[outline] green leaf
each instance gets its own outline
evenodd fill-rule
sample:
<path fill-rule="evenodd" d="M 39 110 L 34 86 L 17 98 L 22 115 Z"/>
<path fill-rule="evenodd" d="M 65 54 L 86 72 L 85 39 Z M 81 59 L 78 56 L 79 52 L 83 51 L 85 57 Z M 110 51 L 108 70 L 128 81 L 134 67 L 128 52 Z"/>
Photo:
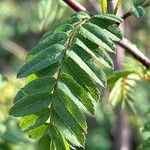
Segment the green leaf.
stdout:
<path fill-rule="evenodd" d="M 58 43 L 59 44 L 65 45 L 66 41 L 67 42 L 69 35 L 67 33 L 63 32 L 55 32 L 49 36 L 46 38 L 45 38 L 34 47 L 30 53 L 28 57 L 31 57 L 33 54 L 33 56 L 44 50 L 48 47 L 49 47 L 49 45 L 53 46 L 53 45 Z"/>
<path fill-rule="evenodd" d="M 139 74 L 137 72 L 133 70 L 134 71 L 121 71 L 123 72 L 120 71 L 111 73 L 108 77 L 108 80 L 107 81 L 110 86 L 114 86 L 114 84 L 115 84 L 118 79 L 119 81 L 119 78 L 124 77 L 122 78 L 126 77 L 131 74 Z"/>
<path fill-rule="evenodd" d="M 107 15 L 96 15 L 90 18 L 90 22 L 91 22 L 97 25 L 98 26 L 102 27 L 102 28 L 106 29 L 112 25 L 117 24 L 123 23 L 121 22 L 123 21 L 122 18 L 119 17 L 115 15 L 109 14 L 105 14 Z"/>
<path fill-rule="evenodd" d="M 100 64 L 98 63 L 102 64 L 107 67 L 113 68 L 113 64 L 112 60 L 109 56 L 105 51 L 106 50 L 101 49 L 96 46 L 97 47 L 92 49 L 91 47 L 92 50 L 90 50 L 90 45 L 92 45 L 92 43 L 86 39 L 81 38 L 83 39 L 81 39 L 77 38 L 79 39 L 75 39 L 75 43 L 73 47 L 73 49 L 79 56 L 81 52 L 82 53 L 84 53 L 81 55 L 86 55 L 86 59 L 87 59 L 91 60 L 92 58 L 92 61 L 98 64 Z"/>
<path fill-rule="evenodd" d="M 30 144 L 30 142 L 24 133 L 20 131 L 19 127 L 18 129 L 18 124 L 16 120 L 12 118 L 8 118 L 2 123 L 1 121 L 0 132 L 0 137 L 1 141 L 3 141 L 10 144 L 15 145 L 19 145 L 19 144 L 23 145 L 27 143 Z M 0 145 L 1 147 L 1 143 Z"/>
<path fill-rule="evenodd" d="M 144 133 L 142 132 L 145 132 L 149 134 L 150 132 L 150 107 L 147 112 L 146 110 L 145 117 L 146 119 L 147 117 L 146 121 L 140 131 L 140 132 Z M 150 137 L 149 136 L 145 138 L 144 138 L 142 142 L 138 148 L 138 150 L 148 150 L 150 146 Z"/>
<path fill-rule="evenodd" d="M 150 137 L 146 139 L 140 144 L 140 147 L 139 145 L 138 150 L 149 150 L 150 144 Z"/>
<path fill-rule="evenodd" d="M 133 0 L 134 6 L 138 7 L 136 6 L 142 6 L 146 0 Z"/>
<path fill-rule="evenodd" d="M 58 115 L 59 115 L 62 120 L 71 130 L 76 136 L 79 141 L 80 141 L 81 145 L 84 145 L 84 139 L 85 141 L 84 132 L 86 131 L 87 127 L 85 119 L 82 113 L 73 101 L 65 94 L 60 90 L 58 90 L 57 89 L 56 94 L 53 98 L 54 102 L 55 100 L 54 109 Z"/>
<path fill-rule="evenodd" d="M 116 42 L 123 38 L 123 35 L 120 31 L 120 30 L 116 24 L 112 24 L 114 25 L 108 27 L 109 34 L 108 32 L 107 36 L 113 41 L 117 41 Z M 110 34 L 111 33 L 113 34 Z M 112 35 L 113 35 L 113 36 L 112 37 Z"/>
<path fill-rule="evenodd" d="M 30 138 L 38 140 L 42 138 L 43 136 L 44 134 L 44 136 L 48 133 L 49 125 L 47 124 L 42 124 L 42 125 L 34 129 L 29 131 L 28 133 Z"/>
<path fill-rule="evenodd" d="M 136 17 L 142 17 L 145 13 L 145 11 L 143 7 L 139 6 L 135 8 L 133 8 L 129 11 Z"/>
<path fill-rule="evenodd" d="M 78 100 L 82 102 L 83 104 L 87 109 L 90 113 L 94 114 L 94 109 L 93 104 L 94 106 L 93 102 L 94 103 L 92 98 L 89 93 L 88 93 L 76 82 L 74 80 L 70 75 L 66 74 L 62 74 L 61 77 L 61 81 L 65 84 L 66 84 L 67 87 L 70 87 L 70 90 L 75 97 L 79 99 Z"/>
<path fill-rule="evenodd" d="M 26 96 L 22 98 L 14 104 L 15 105 L 11 108 L 10 113 L 12 115 L 17 117 L 24 116 L 30 114 L 35 113 L 45 108 L 47 108 L 48 104 L 49 106 L 51 102 L 51 97 L 52 95 L 48 93 L 41 93 L 39 94 L 38 94 Z"/>
<path fill-rule="evenodd" d="M 116 50 L 116 46 L 114 42 L 113 44 L 113 41 L 110 40 L 109 37 L 108 38 L 105 34 L 105 32 L 103 32 L 103 29 L 99 27 L 98 26 L 93 24 L 89 22 L 86 23 L 82 26 L 89 31 L 100 39 L 101 39 L 103 43 L 99 46 L 101 46 L 107 50 L 109 51 L 113 51 L 112 52 Z M 104 44 L 106 44 L 106 45 L 110 47 L 108 49 L 106 46 L 102 45 Z"/>
<path fill-rule="evenodd" d="M 14 102 L 18 102 L 19 101 L 23 98 L 30 95 L 34 95 L 35 93 L 38 94 L 44 93 L 48 92 L 47 93 L 52 91 L 54 87 L 56 80 L 56 79 L 52 77 L 47 76 L 45 77 L 41 77 L 40 79 L 34 80 L 28 84 L 23 87 L 25 88 L 23 88 L 19 91 L 14 99 Z"/>
<path fill-rule="evenodd" d="M 54 110 L 53 110 L 51 114 L 51 118 L 53 125 L 54 123 L 60 133 L 62 133 L 62 134 L 69 142 L 73 144 L 73 146 L 76 145 L 74 146 L 82 147 L 82 146 L 79 142 L 76 137 L 73 133 L 73 131 L 69 128 L 67 128 L 67 126 L 57 114 Z"/>
<path fill-rule="evenodd" d="M 133 100 L 133 95 L 134 91 L 133 91 L 136 84 L 136 80 L 139 80 L 139 76 L 135 74 L 131 73 L 130 75 L 129 72 L 123 72 L 125 73 L 120 73 L 119 76 L 121 76 L 115 83 L 115 84 L 112 89 L 110 94 L 109 99 L 113 106 L 116 107 L 127 107 L 128 110 L 135 113 L 135 111 L 133 106 L 134 98 Z M 116 78 L 115 79 L 116 81 Z"/>
<path fill-rule="evenodd" d="M 67 56 L 73 60 L 75 64 L 76 63 L 79 67 L 80 66 L 82 70 L 90 76 L 90 78 L 98 84 L 102 86 L 105 86 L 103 84 L 97 76 L 92 70 L 89 66 L 88 68 L 88 65 L 84 63 L 84 62 L 77 54 L 72 51 L 68 51 Z"/>
<path fill-rule="evenodd" d="M 48 134 L 44 136 L 38 141 L 39 150 L 50 150 L 51 144 L 51 139 L 49 135 Z"/>
<path fill-rule="evenodd" d="M 86 91 L 90 93 L 95 100 L 98 101 L 100 97 L 99 94 L 98 90 L 97 90 L 95 85 L 93 81 L 90 79 L 89 75 L 84 72 L 72 59 L 68 58 L 67 59 L 67 60 L 63 67 L 63 71 L 66 73 L 71 75 L 77 83 L 83 87 Z"/>
<path fill-rule="evenodd" d="M 46 108 L 47 109 L 44 109 L 38 112 L 39 113 L 31 114 L 23 117 L 18 121 L 20 122 L 19 125 L 22 130 L 26 130 L 27 131 L 37 127 L 41 125 L 46 122 L 49 118 L 50 113 L 50 109 Z"/>
<path fill-rule="evenodd" d="M 34 114 L 30 114 L 32 115 L 28 115 L 21 118 L 20 121 L 19 125 L 22 130 L 26 130 L 27 129 L 31 126 L 34 125 L 34 124 L 38 118 L 38 116 Z"/>
<path fill-rule="evenodd" d="M 92 42 L 103 48 L 108 51 L 113 52 L 113 50 L 108 46 L 110 45 L 108 45 L 102 41 L 103 37 L 101 40 L 101 38 L 96 36 L 95 34 L 84 28 L 80 28 L 79 34 L 80 34 L 84 37 L 88 39 Z"/>
<path fill-rule="evenodd" d="M 142 128 L 142 132 L 150 132 L 150 121 L 147 121 L 144 125 L 143 130 Z"/>
<path fill-rule="evenodd" d="M 59 66 L 59 62 L 55 63 L 54 64 L 47 67 L 35 73 L 37 77 L 38 75 L 39 79 L 40 77 L 47 76 L 53 76 L 57 73 Z"/>
<path fill-rule="evenodd" d="M 69 32 L 70 33 L 73 29 L 73 25 L 69 24 L 65 23 L 67 24 L 63 24 L 54 28 L 55 29 L 52 29 L 43 35 L 39 42 L 41 43 L 39 44 L 44 43 L 41 41 L 44 41 L 48 39 L 50 38 L 48 37 L 54 36 L 60 34 L 60 36 L 62 31 L 63 33 L 61 34 L 65 36 L 65 33 L 68 33 L 66 34 L 67 36 Z M 77 19 L 77 22 L 81 20 Z M 36 45 L 35 47 L 37 47 Z"/>
<path fill-rule="evenodd" d="M 67 142 L 62 136 L 59 132 L 55 127 L 51 125 L 49 129 L 49 134 L 51 138 L 52 139 L 53 139 L 54 144 L 56 148 L 56 149 L 63 150 L 70 150 L 69 145 Z"/>
<path fill-rule="evenodd" d="M 17 75 L 19 78 L 27 76 L 33 74 L 31 73 L 36 73 L 36 72 L 41 70 L 55 63 L 60 61 L 63 57 L 64 53 L 63 52 L 64 46 L 57 44 L 53 46 L 51 46 L 42 51 L 30 60 L 18 71 L 18 75 Z"/>
<path fill-rule="evenodd" d="M 122 35 L 117 25 L 121 23 L 122 19 L 114 15 L 106 14 L 108 15 L 96 15 L 91 17 L 85 12 L 81 12 L 74 14 L 60 25 L 49 31 L 44 35 L 42 37 L 38 44 L 34 47 L 28 55 L 25 63 L 22 68 L 18 72 L 18 78 L 27 77 L 27 83 L 17 94 L 14 101 L 14 104 L 10 111 L 10 114 L 17 117 L 20 117 L 20 127 L 28 133 L 30 137 L 39 141 L 39 145 L 41 149 L 60 150 L 68 150 L 75 146 L 84 147 L 85 141 L 85 136 L 87 132 L 87 126 L 85 114 L 94 115 L 95 111 L 95 104 L 100 98 L 99 86 L 105 87 L 107 79 L 103 69 L 106 67 L 113 68 L 113 63 L 108 53 L 109 52 L 115 52 L 116 48 L 116 41 L 122 40 Z"/>

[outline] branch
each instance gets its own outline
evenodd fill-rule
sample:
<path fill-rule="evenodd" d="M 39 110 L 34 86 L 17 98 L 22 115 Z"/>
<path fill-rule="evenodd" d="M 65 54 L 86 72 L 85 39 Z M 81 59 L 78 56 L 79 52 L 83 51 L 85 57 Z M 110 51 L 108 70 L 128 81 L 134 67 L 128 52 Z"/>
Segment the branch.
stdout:
<path fill-rule="evenodd" d="M 119 45 L 125 49 L 126 49 L 126 51 L 130 54 L 136 59 L 142 63 L 142 64 L 148 68 L 150 67 L 150 61 L 138 48 L 127 39 L 123 39 L 122 41 L 118 42 L 118 46 Z"/>
<path fill-rule="evenodd" d="M 122 17 L 124 20 L 133 15 L 132 14 L 129 10 L 129 12 L 125 13 Z M 150 1 L 149 1 L 142 6 L 144 8 L 146 8 L 150 6 Z"/>
<path fill-rule="evenodd" d="M 130 54 L 136 59 L 142 63 L 142 64 L 148 68 L 150 67 L 150 60 L 139 50 L 138 49 L 135 45 L 132 44 L 129 40 L 125 39 L 121 41 L 117 44 L 120 45 L 122 47 Z M 75 0 L 64 0 L 64 2 L 66 2 L 69 6 L 70 7 L 74 10 L 77 11 L 85 11 L 86 9 L 85 7 L 80 4 L 80 3 Z M 147 4 L 145 4 L 144 7 L 147 7 Z"/>
<path fill-rule="evenodd" d="M 27 50 L 22 47 L 16 43 L 10 40 L 7 39 L 3 40 L 5 39 L 1 39 L 0 42 L 1 46 L 6 50 L 13 54 L 14 55 L 18 58 L 24 61 L 25 58 L 27 54 Z"/>
<path fill-rule="evenodd" d="M 86 8 L 80 4 L 80 3 L 75 0 L 62 0 L 69 5 L 73 10 L 77 12 L 80 11 L 86 11 Z"/>

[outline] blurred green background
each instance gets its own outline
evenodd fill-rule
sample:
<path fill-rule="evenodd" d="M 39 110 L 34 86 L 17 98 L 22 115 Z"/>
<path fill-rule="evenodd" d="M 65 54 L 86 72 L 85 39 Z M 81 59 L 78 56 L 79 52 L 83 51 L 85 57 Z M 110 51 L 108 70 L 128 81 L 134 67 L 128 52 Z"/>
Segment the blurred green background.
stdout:
<path fill-rule="evenodd" d="M 64 20 L 74 12 L 69 8 L 60 0 L 0 0 L 0 150 L 37 150 L 38 148 L 35 141 L 31 140 L 24 133 L 20 131 L 18 125 L 17 120 L 13 118 L 8 115 L 10 108 L 13 102 L 13 98 L 20 87 L 21 88 L 24 84 L 23 80 L 16 79 L 16 73 L 20 66 L 22 65 L 26 55 L 31 48 L 36 44 L 42 35 L 44 33 L 52 28 Z M 114 111 L 110 105 L 108 101 L 107 93 L 97 105 L 96 118 L 87 117 L 89 127 L 89 131 L 87 137 L 86 150 L 110 150 L 115 149 L 114 135 L 114 131 L 116 124 L 116 116 Z M 131 126 L 133 130 L 131 145 L 133 150 L 134 150 L 144 137 L 138 132 L 143 123 L 147 118 L 143 117 L 144 114 L 148 108 L 149 104 L 150 96 L 150 86 L 149 81 L 140 80 L 137 85 L 134 91 L 135 108 L 138 114 L 137 116 L 131 113 L 128 117 Z M 129 38 L 132 42 L 136 44 L 140 50 L 141 50 L 150 58 L 150 48 L 149 44 L 150 36 L 150 10 L 147 9 L 146 13 L 143 17 L 138 19 L 134 17 L 129 18 L 125 23 L 125 36 Z M 98 0 L 79 0 L 93 14 L 98 13 L 95 11 L 99 11 L 99 7 Z M 122 11 L 127 12 L 133 5 L 131 0 L 122 0 Z M 134 68 L 137 64 L 130 56 L 126 57 L 124 62 L 126 67 L 129 65 Z"/>

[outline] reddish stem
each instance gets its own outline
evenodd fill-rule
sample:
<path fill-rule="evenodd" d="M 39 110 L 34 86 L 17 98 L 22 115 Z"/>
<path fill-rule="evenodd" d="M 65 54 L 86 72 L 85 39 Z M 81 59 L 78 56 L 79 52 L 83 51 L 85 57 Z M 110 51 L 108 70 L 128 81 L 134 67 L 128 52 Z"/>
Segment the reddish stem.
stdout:
<path fill-rule="evenodd" d="M 73 10 L 77 12 L 80 11 L 86 11 L 86 8 L 80 4 L 80 3 L 75 0 L 64 0 L 64 2 L 68 4 Z"/>

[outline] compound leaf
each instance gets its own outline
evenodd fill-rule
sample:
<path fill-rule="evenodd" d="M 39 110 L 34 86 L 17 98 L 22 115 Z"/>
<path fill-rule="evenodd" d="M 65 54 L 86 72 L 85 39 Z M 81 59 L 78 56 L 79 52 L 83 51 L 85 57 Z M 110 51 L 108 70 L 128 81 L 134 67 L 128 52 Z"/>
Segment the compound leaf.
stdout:
<path fill-rule="evenodd" d="M 122 35 L 117 25 L 121 23 L 122 19 L 114 15 L 109 15 L 111 14 L 90 16 L 85 12 L 80 12 L 73 15 L 57 27 L 43 35 L 43 36 L 39 42 L 31 51 L 28 55 L 25 63 L 22 68 L 18 72 L 18 78 L 26 77 L 28 78 L 28 82 L 17 94 L 14 101 L 14 104 L 10 111 L 10 114 L 17 117 L 20 117 L 20 127 L 27 132 L 31 138 L 38 140 L 40 149 L 51 150 L 68 150 L 75 146 L 84 147 L 85 143 L 85 136 L 87 132 L 87 125 L 85 117 L 85 113 L 92 115 L 94 115 L 95 109 L 95 104 L 100 98 L 100 93 L 97 86 L 105 87 L 107 79 L 103 69 L 105 67 L 113 68 L 113 63 L 108 53 L 109 52 L 115 52 L 116 48 L 116 42 L 122 39 Z"/>

